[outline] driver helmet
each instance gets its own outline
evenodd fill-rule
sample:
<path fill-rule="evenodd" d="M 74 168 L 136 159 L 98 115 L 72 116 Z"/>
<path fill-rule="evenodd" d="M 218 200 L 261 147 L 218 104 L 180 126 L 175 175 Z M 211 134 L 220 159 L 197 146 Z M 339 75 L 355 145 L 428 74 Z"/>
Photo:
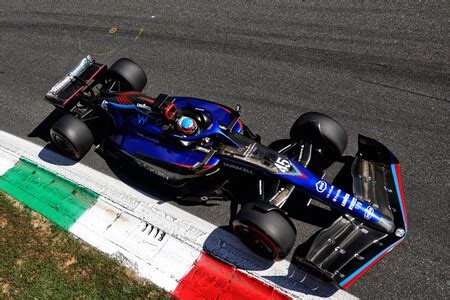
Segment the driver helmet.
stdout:
<path fill-rule="evenodd" d="M 196 131 L 198 127 L 197 122 L 192 118 L 186 116 L 182 116 L 177 120 L 176 125 L 178 130 L 184 134 L 190 135 L 196 132 Z"/>

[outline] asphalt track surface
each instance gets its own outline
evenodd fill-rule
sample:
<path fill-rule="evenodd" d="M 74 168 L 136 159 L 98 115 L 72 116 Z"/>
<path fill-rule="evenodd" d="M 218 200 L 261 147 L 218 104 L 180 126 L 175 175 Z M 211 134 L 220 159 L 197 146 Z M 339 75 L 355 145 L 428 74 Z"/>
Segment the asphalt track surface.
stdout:
<path fill-rule="evenodd" d="M 353 154 L 356 150 L 357 134 L 361 133 L 383 142 L 396 154 L 401 163 L 405 195 L 409 214 L 410 231 L 406 241 L 388 255 L 349 289 L 351 293 L 364 298 L 443 298 L 449 296 L 448 219 L 449 169 L 449 117 L 448 10 L 448 1 L 343 1 L 141 1 L 122 4 L 117 1 L 99 2 L 74 1 L 70 3 L 2 0 L 0 7 L 0 129 L 45 146 L 46 142 L 38 137 L 29 136 L 53 108 L 41 99 L 49 88 L 85 55 L 92 54 L 99 62 L 110 63 L 121 57 L 129 57 L 140 63 L 147 72 L 149 83 L 145 91 L 153 97 L 162 92 L 173 95 L 186 95 L 216 100 L 230 106 L 241 104 L 243 108 L 243 121 L 263 137 L 264 142 L 287 136 L 291 125 L 301 112 L 319 111 L 330 115 L 341 121 L 349 133 L 350 141 L 346 153 Z M 180 206 L 186 210 L 219 226 L 227 225 L 229 216 L 229 203 L 217 203 L 213 206 Z M 102 158 L 92 151 L 82 162 L 111 176 L 116 176 Z M 299 242 L 318 228 L 298 222 Z"/>

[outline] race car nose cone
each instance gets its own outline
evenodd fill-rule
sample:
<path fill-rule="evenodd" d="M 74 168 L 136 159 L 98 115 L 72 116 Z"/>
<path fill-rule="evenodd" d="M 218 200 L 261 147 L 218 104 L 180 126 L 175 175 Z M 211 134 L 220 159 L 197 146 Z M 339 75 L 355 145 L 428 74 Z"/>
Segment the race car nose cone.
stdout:
<path fill-rule="evenodd" d="M 177 122 L 177 126 L 181 132 L 188 134 L 191 134 L 196 131 L 197 127 L 197 124 L 195 120 L 189 117 L 183 116 L 179 118 Z"/>

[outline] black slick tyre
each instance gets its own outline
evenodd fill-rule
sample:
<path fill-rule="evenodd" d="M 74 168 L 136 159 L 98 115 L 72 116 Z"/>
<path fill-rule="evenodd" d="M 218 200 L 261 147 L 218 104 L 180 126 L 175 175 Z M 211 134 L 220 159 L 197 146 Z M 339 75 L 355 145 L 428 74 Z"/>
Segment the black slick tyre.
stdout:
<path fill-rule="evenodd" d="M 86 124 L 72 115 L 65 115 L 53 125 L 50 131 L 50 136 L 54 145 L 66 156 L 75 160 L 81 159 L 90 149 L 94 142 L 93 134 Z"/>
<path fill-rule="evenodd" d="M 334 160 L 340 157 L 344 152 L 348 142 L 348 138 L 346 130 L 335 120 L 329 116 L 316 112 L 308 112 L 301 115 L 291 127 L 290 134 L 291 139 L 298 141 L 302 141 L 312 143 L 313 147 L 320 150 L 325 159 Z"/>
<path fill-rule="evenodd" d="M 233 228 L 235 233 L 247 247 L 257 254 L 269 260 L 280 260 L 286 257 L 293 247 L 296 239 L 296 229 L 292 223 L 284 213 L 277 208 L 267 210 L 259 208 L 256 203 L 248 203 L 242 207 L 233 222 Z"/>
<path fill-rule="evenodd" d="M 119 58 L 108 70 L 108 75 L 110 79 L 120 81 L 120 91 L 133 91 L 142 92 L 147 82 L 147 78 L 145 73 L 141 67 L 133 61 L 127 58 Z"/>

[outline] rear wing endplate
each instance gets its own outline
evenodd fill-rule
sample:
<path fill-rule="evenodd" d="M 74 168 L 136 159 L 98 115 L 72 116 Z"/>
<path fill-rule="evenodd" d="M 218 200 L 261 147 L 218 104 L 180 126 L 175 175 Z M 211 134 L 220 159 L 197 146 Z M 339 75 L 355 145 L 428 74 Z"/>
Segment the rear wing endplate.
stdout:
<path fill-rule="evenodd" d="M 70 72 L 56 84 L 52 87 L 45 97 L 45 99 L 49 101 L 54 105 L 63 107 L 79 93 L 85 90 L 94 79 L 102 70 L 106 69 L 106 65 L 95 63 L 91 56 L 87 56 L 81 60 L 81 62 Z"/>

